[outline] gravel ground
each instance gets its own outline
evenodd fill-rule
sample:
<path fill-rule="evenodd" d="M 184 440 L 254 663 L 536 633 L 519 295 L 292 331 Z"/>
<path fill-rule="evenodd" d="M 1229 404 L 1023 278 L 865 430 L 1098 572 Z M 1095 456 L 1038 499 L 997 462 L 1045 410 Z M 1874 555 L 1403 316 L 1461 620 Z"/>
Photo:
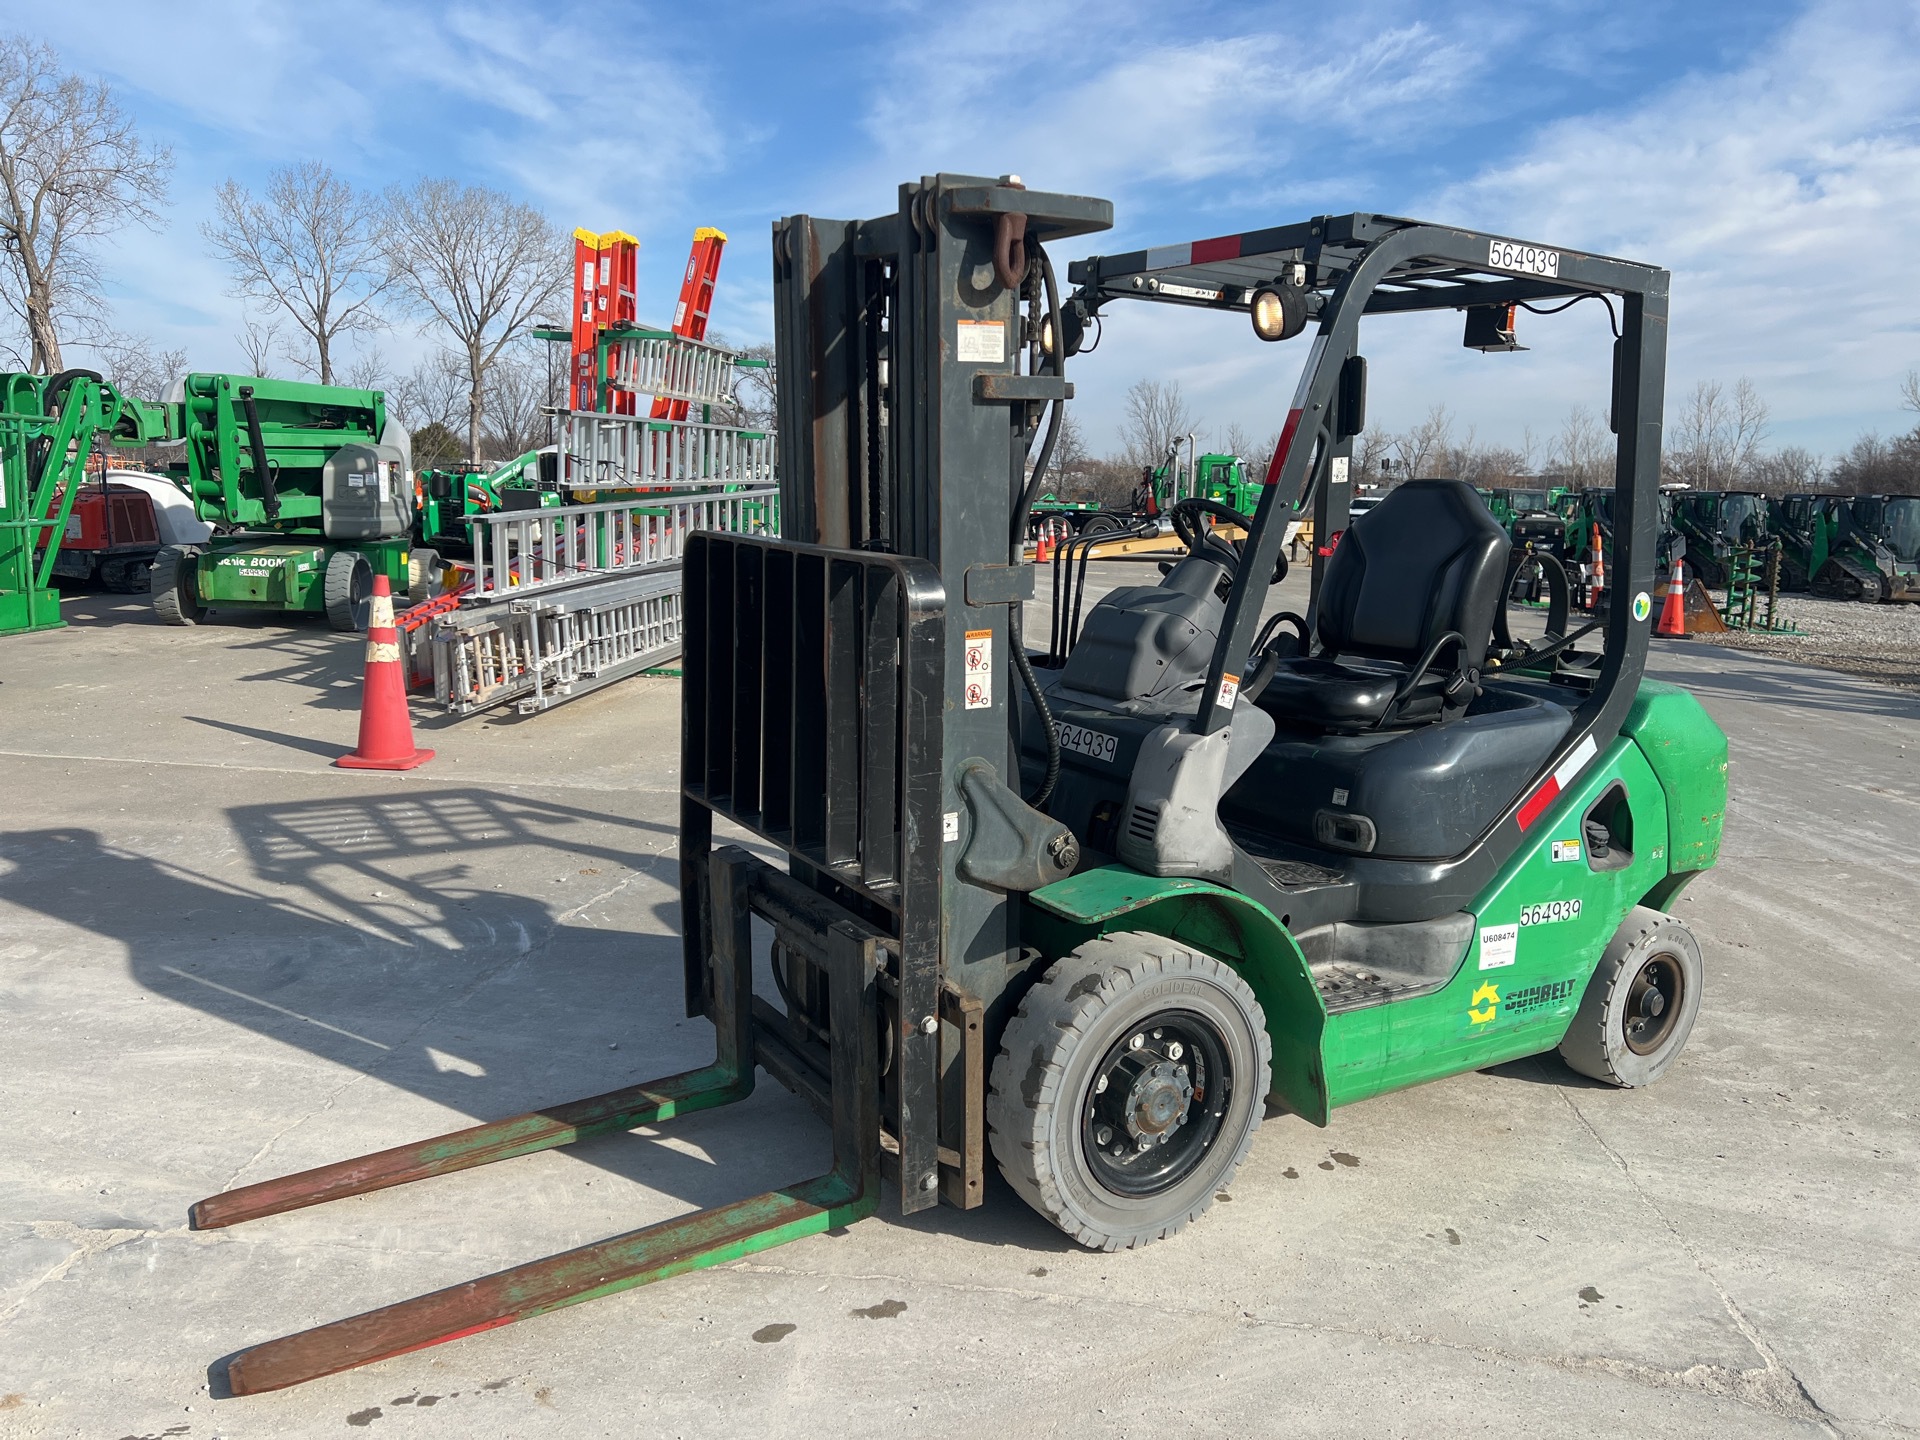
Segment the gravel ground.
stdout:
<path fill-rule="evenodd" d="M 1872 605 L 1795 595 L 1780 597 L 1779 614 L 1801 634 L 1738 632 L 1693 637 L 1729 647 L 1764 654 L 1920 690 L 1920 607 L 1902 604 Z"/>

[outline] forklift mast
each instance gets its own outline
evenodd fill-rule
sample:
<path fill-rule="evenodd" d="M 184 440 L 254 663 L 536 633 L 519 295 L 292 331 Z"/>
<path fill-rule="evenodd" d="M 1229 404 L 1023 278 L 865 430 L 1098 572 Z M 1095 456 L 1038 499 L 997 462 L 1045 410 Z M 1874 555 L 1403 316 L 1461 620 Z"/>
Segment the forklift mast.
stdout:
<path fill-rule="evenodd" d="M 1109 228 L 1113 211 L 1107 200 L 1027 191 L 1015 180 L 942 175 L 901 186 L 896 213 L 853 223 L 796 215 L 775 225 L 775 300 L 780 350 L 779 466 L 784 534 L 788 541 L 916 558 L 925 563 L 944 600 L 939 647 L 948 685 L 939 725 L 940 791 L 935 824 L 969 842 L 980 820 L 963 789 L 1019 788 L 1010 705 L 1022 659 L 1019 606 L 1033 595 L 1034 570 L 1021 562 L 1025 533 L 1015 533 L 1026 461 L 1047 406 L 1057 414 L 1072 390 L 1037 341 L 1044 296 L 1026 280 L 1025 247 Z M 940 938 L 967 990 L 992 1005 L 1020 942 L 1009 894 L 959 872 L 965 843 L 941 846 Z"/>

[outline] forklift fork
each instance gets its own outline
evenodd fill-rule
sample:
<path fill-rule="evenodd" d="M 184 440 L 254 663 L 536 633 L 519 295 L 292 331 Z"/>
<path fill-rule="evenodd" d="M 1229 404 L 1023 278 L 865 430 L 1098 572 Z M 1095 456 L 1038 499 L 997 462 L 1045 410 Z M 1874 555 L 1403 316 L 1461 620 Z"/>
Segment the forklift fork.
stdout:
<path fill-rule="evenodd" d="M 826 1174 L 719 1207 L 668 1220 L 580 1248 L 248 1348 L 229 1358 L 226 1378 L 235 1396 L 279 1389 L 752 1253 L 863 1218 L 877 1207 L 880 1176 L 877 979 L 883 937 L 824 901 L 799 910 L 790 901 L 791 882 L 734 846 L 708 856 L 712 982 L 709 1010 L 717 1035 L 716 1062 L 701 1069 L 223 1193 L 192 1207 L 193 1228 L 210 1229 L 510 1158 L 744 1099 L 753 1089 L 755 1065 L 751 925 L 756 910 L 783 930 L 804 925 L 807 949 L 825 958 L 829 988 L 832 1167 Z"/>

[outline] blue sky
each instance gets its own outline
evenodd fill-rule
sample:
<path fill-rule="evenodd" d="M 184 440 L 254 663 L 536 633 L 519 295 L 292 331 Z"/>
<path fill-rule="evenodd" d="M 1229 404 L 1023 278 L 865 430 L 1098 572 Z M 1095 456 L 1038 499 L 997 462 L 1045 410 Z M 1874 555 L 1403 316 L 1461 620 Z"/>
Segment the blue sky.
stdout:
<path fill-rule="evenodd" d="M 1359 3 L 1338 7 L 1107 3 L 589 4 L 152 3 L 100 0 L 87 6 L 5 5 L 8 25 L 51 42 L 72 67 L 109 79 L 148 137 L 173 146 L 177 164 L 166 229 L 126 236 L 105 254 L 115 321 L 212 369 L 238 366 L 239 307 L 199 235 L 215 186 L 229 176 L 257 184 L 275 164 L 316 156 L 366 186 L 443 173 L 508 190 L 542 207 L 564 228 L 623 228 L 641 237 L 642 314 L 668 315 L 693 226 L 716 224 L 730 233 L 715 322 L 740 342 L 771 338 L 768 224 L 785 212 L 861 217 L 891 210 L 897 182 L 937 170 L 1021 174 L 1031 185 L 1112 198 L 1117 228 L 1070 251 L 1129 249 L 1359 208 L 1409 214 L 1661 263 L 1675 271 L 1669 409 L 1696 380 L 1751 377 L 1773 409 L 1773 442 L 1836 452 L 1862 429 L 1905 430 L 1898 380 L 1920 360 L 1914 267 L 1920 248 L 1920 2 L 1858 3 Z M 1397 429 L 1444 401 L 1483 440 L 1549 442 L 1571 403 L 1604 401 L 1604 315 L 1582 307 L 1526 326 L 1529 355 L 1490 357 L 1458 349 L 1458 319 L 1404 319 L 1369 337 L 1375 423 Z M 1100 351 L 1079 366 L 1080 415 L 1096 450 L 1113 445 L 1121 391 L 1141 375 L 1179 379 L 1207 429 L 1274 430 L 1299 364 L 1292 347 L 1260 346 L 1240 320 L 1144 307 L 1115 314 Z M 429 343 L 407 328 L 376 342 L 402 367 Z"/>

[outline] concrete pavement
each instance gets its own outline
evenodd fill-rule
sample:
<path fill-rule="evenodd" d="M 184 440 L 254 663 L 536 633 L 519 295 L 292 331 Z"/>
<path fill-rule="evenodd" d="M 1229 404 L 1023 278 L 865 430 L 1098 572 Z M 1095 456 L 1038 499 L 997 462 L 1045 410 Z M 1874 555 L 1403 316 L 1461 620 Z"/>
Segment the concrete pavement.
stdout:
<path fill-rule="evenodd" d="M 1908 1435 L 1920 1430 L 1917 1001 L 1912 854 L 1920 821 L 1920 699 L 1869 682 L 1703 647 L 1663 646 L 1655 669 L 1693 687 L 1733 737 L 1733 798 L 1722 862 L 1682 902 L 1709 961 L 1706 1007 L 1681 1064 L 1647 1092 L 1613 1093 L 1542 1057 L 1352 1106 L 1321 1131 L 1287 1115 L 1267 1122 L 1227 1201 L 1178 1238 L 1127 1256 L 1079 1251 L 995 1181 L 984 1209 L 899 1218 L 893 1204 L 851 1229 L 270 1396 L 212 1399 L 208 1364 L 241 1346 L 821 1170 L 828 1146 L 802 1105 L 770 1082 L 739 1108 L 216 1233 L 187 1231 L 186 1206 L 209 1192 L 701 1063 L 711 1031 L 680 1016 L 674 847 L 677 685 L 633 680 L 535 719 L 467 721 L 434 734 L 441 758 L 406 776 L 367 776 L 326 767 L 353 739 L 359 644 L 312 626 L 150 626 L 137 603 L 101 595 L 73 607 L 99 623 L 7 642 L 0 682 L 0 1104 L 0 1435 L 240 1437 L 323 1434 L 843 1436 L 886 1426 L 925 1435 Z"/>

